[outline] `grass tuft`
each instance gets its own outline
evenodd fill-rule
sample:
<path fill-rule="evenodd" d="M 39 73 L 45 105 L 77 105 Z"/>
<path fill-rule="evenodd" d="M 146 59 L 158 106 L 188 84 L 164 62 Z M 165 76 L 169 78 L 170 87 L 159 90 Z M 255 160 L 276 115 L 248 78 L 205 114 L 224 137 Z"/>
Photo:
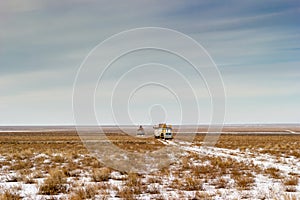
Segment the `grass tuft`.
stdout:
<path fill-rule="evenodd" d="M 40 194 L 53 195 L 66 192 L 66 187 L 65 182 L 66 184 L 66 178 L 64 174 L 61 170 L 55 169 L 50 171 L 50 176 L 45 179 L 43 184 L 40 186 L 39 190 Z"/>

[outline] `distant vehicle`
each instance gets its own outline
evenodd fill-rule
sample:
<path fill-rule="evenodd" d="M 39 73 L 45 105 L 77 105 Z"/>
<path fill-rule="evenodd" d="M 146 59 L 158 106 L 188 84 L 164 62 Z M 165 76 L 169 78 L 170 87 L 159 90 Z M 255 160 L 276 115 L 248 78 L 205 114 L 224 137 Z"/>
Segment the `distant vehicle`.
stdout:
<path fill-rule="evenodd" d="M 140 125 L 137 131 L 137 135 L 142 136 L 146 135 L 145 134 L 144 128 Z"/>
<path fill-rule="evenodd" d="M 172 125 L 168 125 L 164 123 L 153 127 L 154 129 L 154 136 L 155 138 L 168 139 L 173 139 Z"/>

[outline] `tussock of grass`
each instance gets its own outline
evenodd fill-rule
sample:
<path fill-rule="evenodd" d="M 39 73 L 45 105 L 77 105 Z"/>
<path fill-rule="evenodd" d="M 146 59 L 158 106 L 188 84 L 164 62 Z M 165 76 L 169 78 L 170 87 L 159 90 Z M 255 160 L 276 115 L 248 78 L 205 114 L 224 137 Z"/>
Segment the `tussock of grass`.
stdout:
<path fill-rule="evenodd" d="M 56 155 L 54 156 L 53 156 L 51 160 L 53 161 L 51 162 L 58 163 L 64 163 L 66 161 L 65 157 L 64 157 L 60 155 Z"/>
<path fill-rule="evenodd" d="M 89 185 L 83 188 L 80 188 L 78 189 L 71 195 L 70 200 L 75 200 L 90 199 L 94 199 L 96 195 L 98 192 L 98 190 L 96 186 L 93 186 Z"/>
<path fill-rule="evenodd" d="M 123 187 L 122 188 L 118 193 L 118 196 L 123 199 L 133 199 L 131 200 L 135 199 L 133 190 L 131 188 L 127 186 Z"/>
<path fill-rule="evenodd" d="M 5 190 L 3 194 L 0 194 L 0 199 L 3 200 L 18 200 L 22 199 L 20 195 L 13 191 L 9 190 Z"/>
<path fill-rule="evenodd" d="M 245 175 L 241 176 L 235 178 L 235 182 L 237 187 L 238 188 L 242 190 L 248 190 L 253 186 L 254 182 L 255 182 L 253 177 L 252 176 L 248 174 L 249 175 Z"/>
<path fill-rule="evenodd" d="M 53 195 L 55 195 L 61 193 L 66 192 L 66 187 L 65 182 L 66 184 L 66 178 L 64 174 L 61 170 L 55 169 L 50 171 L 50 176 L 45 179 L 43 184 L 40 186 L 39 190 L 40 194 Z"/>
<path fill-rule="evenodd" d="M 203 184 L 201 180 L 193 177 L 194 176 L 188 176 L 186 177 L 185 177 L 184 181 L 181 185 L 181 189 L 183 189 L 191 191 L 202 191 L 203 189 Z"/>
<path fill-rule="evenodd" d="M 92 177 L 93 181 L 97 182 L 108 181 L 110 178 L 111 170 L 109 168 L 103 167 L 104 168 L 94 169 L 93 168 Z"/>
<path fill-rule="evenodd" d="M 146 188 L 142 185 L 141 178 L 138 174 L 134 173 L 129 173 L 128 176 L 127 181 L 126 179 L 125 186 L 126 186 L 131 189 L 134 194 L 141 194 L 145 189 Z"/>
<path fill-rule="evenodd" d="M 16 170 L 29 169 L 33 167 L 33 163 L 29 160 L 24 160 L 20 159 L 18 160 L 11 166 L 11 170 Z"/>
<path fill-rule="evenodd" d="M 284 180 L 284 185 L 289 185 L 294 186 L 298 185 L 298 183 L 299 181 L 297 177 L 290 177 Z"/>
<path fill-rule="evenodd" d="M 298 199 L 296 195 L 290 194 L 286 194 L 282 196 L 284 197 L 280 199 L 287 200 L 297 200 Z M 276 200 L 277 200 L 277 199 L 276 198 Z M 279 199 L 278 198 L 278 200 L 279 200 Z"/>
<path fill-rule="evenodd" d="M 228 179 L 227 181 L 226 179 L 222 177 L 222 178 L 217 179 L 215 183 L 215 187 L 218 189 L 223 188 L 227 188 L 228 183 Z"/>
<path fill-rule="evenodd" d="M 282 177 L 280 173 L 280 170 L 276 168 L 270 167 L 272 168 L 268 168 L 264 170 L 264 172 L 272 177 L 272 178 L 277 179 L 281 179 Z"/>

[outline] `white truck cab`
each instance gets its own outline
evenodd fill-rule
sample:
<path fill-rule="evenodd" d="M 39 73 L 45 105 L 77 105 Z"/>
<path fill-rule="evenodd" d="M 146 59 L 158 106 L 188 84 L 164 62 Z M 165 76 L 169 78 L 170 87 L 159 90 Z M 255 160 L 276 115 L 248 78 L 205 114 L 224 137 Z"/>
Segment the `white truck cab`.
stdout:
<path fill-rule="evenodd" d="M 155 138 L 168 139 L 173 139 L 172 125 L 168 125 L 164 123 L 165 124 L 160 124 L 156 126 L 152 127 L 154 128 L 154 136 Z"/>

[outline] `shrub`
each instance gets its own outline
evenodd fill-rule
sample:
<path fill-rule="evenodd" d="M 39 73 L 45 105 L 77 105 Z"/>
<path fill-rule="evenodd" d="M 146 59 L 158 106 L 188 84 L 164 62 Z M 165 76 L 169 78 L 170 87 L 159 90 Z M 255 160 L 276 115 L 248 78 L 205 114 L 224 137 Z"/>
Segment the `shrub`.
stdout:
<path fill-rule="evenodd" d="M 16 191 L 5 190 L 3 194 L 0 194 L 0 199 L 3 200 L 17 200 L 21 199 L 20 195 L 15 192 Z"/>
<path fill-rule="evenodd" d="M 44 183 L 40 186 L 39 191 L 41 194 L 52 195 L 58 194 L 66 191 L 66 185 L 65 187 L 66 179 L 64 174 L 62 171 L 55 169 L 51 171 L 50 172 L 50 176 L 45 179 Z"/>
<path fill-rule="evenodd" d="M 141 180 L 138 174 L 134 173 L 129 173 L 128 176 L 128 178 L 125 184 L 128 188 L 130 188 L 133 193 L 136 194 L 141 194 L 143 190 L 143 188 Z"/>
<path fill-rule="evenodd" d="M 71 197 L 70 199 L 72 200 L 89 199 L 94 199 L 95 195 L 97 194 L 97 190 L 96 186 L 92 186 L 90 185 L 85 188 L 81 188 L 75 191 L 75 192 Z"/>
<path fill-rule="evenodd" d="M 298 178 L 296 177 L 291 177 L 289 178 L 284 181 L 284 185 L 288 185 L 293 186 L 298 185 Z"/>
<path fill-rule="evenodd" d="M 120 190 L 119 189 L 118 195 L 120 198 L 125 199 L 136 199 L 134 198 L 134 194 L 133 190 L 129 187 L 126 186 L 124 187 Z"/>
<path fill-rule="evenodd" d="M 54 155 L 56 156 L 52 157 L 51 161 L 52 159 L 52 162 L 59 163 L 64 163 L 65 162 L 65 158 L 63 156 L 59 155 Z"/>
<path fill-rule="evenodd" d="M 15 163 L 11 166 L 11 170 L 18 170 L 25 169 L 29 169 L 33 167 L 33 163 L 29 160 L 24 160 L 20 159 L 15 162 L 17 163 Z"/>
<path fill-rule="evenodd" d="M 264 170 L 265 172 L 265 173 L 269 174 L 272 178 L 279 179 L 283 178 L 282 177 L 280 174 L 280 170 L 276 168 L 270 167 L 272 168 L 268 168 Z"/>
<path fill-rule="evenodd" d="M 184 156 L 181 160 L 182 165 L 182 169 L 185 170 L 189 169 L 190 164 L 189 163 L 189 158 L 185 157 Z"/>
<path fill-rule="evenodd" d="M 126 184 L 127 186 L 132 187 L 139 185 L 140 185 L 140 180 L 138 174 L 134 173 L 129 173 L 128 176 Z"/>
<path fill-rule="evenodd" d="M 289 194 L 285 194 L 284 196 L 283 194 L 283 200 L 297 200 L 297 196 Z"/>
<path fill-rule="evenodd" d="M 183 188 L 185 188 L 187 190 L 203 190 L 203 184 L 201 180 L 193 177 L 191 176 L 189 176 L 185 178 L 185 182 Z"/>
<path fill-rule="evenodd" d="M 252 186 L 254 182 L 254 178 L 251 176 L 239 176 L 241 177 L 237 177 L 235 180 L 236 184 L 237 185 L 239 189 L 244 189 L 246 190 L 250 189 L 251 185 Z"/>
<path fill-rule="evenodd" d="M 92 175 L 92 179 L 96 182 L 107 181 L 110 179 L 111 170 L 109 168 L 103 167 L 104 168 L 93 169 Z"/>
<path fill-rule="evenodd" d="M 290 186 L 286 186 L 285 191 L 288 192 L 296 192 L 297 190 L 295 186 L 294 186 L 288 185 Z"/>
<path fill-rule="evenodd" d="M 206 192 L 200 192 L 198 191 L 194 194 L 196 195 L 192 198 L 196 200 L 201 199 L 209 200 L 213 199 L 212 195 Z"/>
<path fill-rule="evenodd" d="M 217 189 L 222 188 L 226 188 L 228 183 L 228 182 L 225 178 L 221 177 L 223 178 L 219 178 L 216 182 L 216 188 L 219 188 Z"/>

